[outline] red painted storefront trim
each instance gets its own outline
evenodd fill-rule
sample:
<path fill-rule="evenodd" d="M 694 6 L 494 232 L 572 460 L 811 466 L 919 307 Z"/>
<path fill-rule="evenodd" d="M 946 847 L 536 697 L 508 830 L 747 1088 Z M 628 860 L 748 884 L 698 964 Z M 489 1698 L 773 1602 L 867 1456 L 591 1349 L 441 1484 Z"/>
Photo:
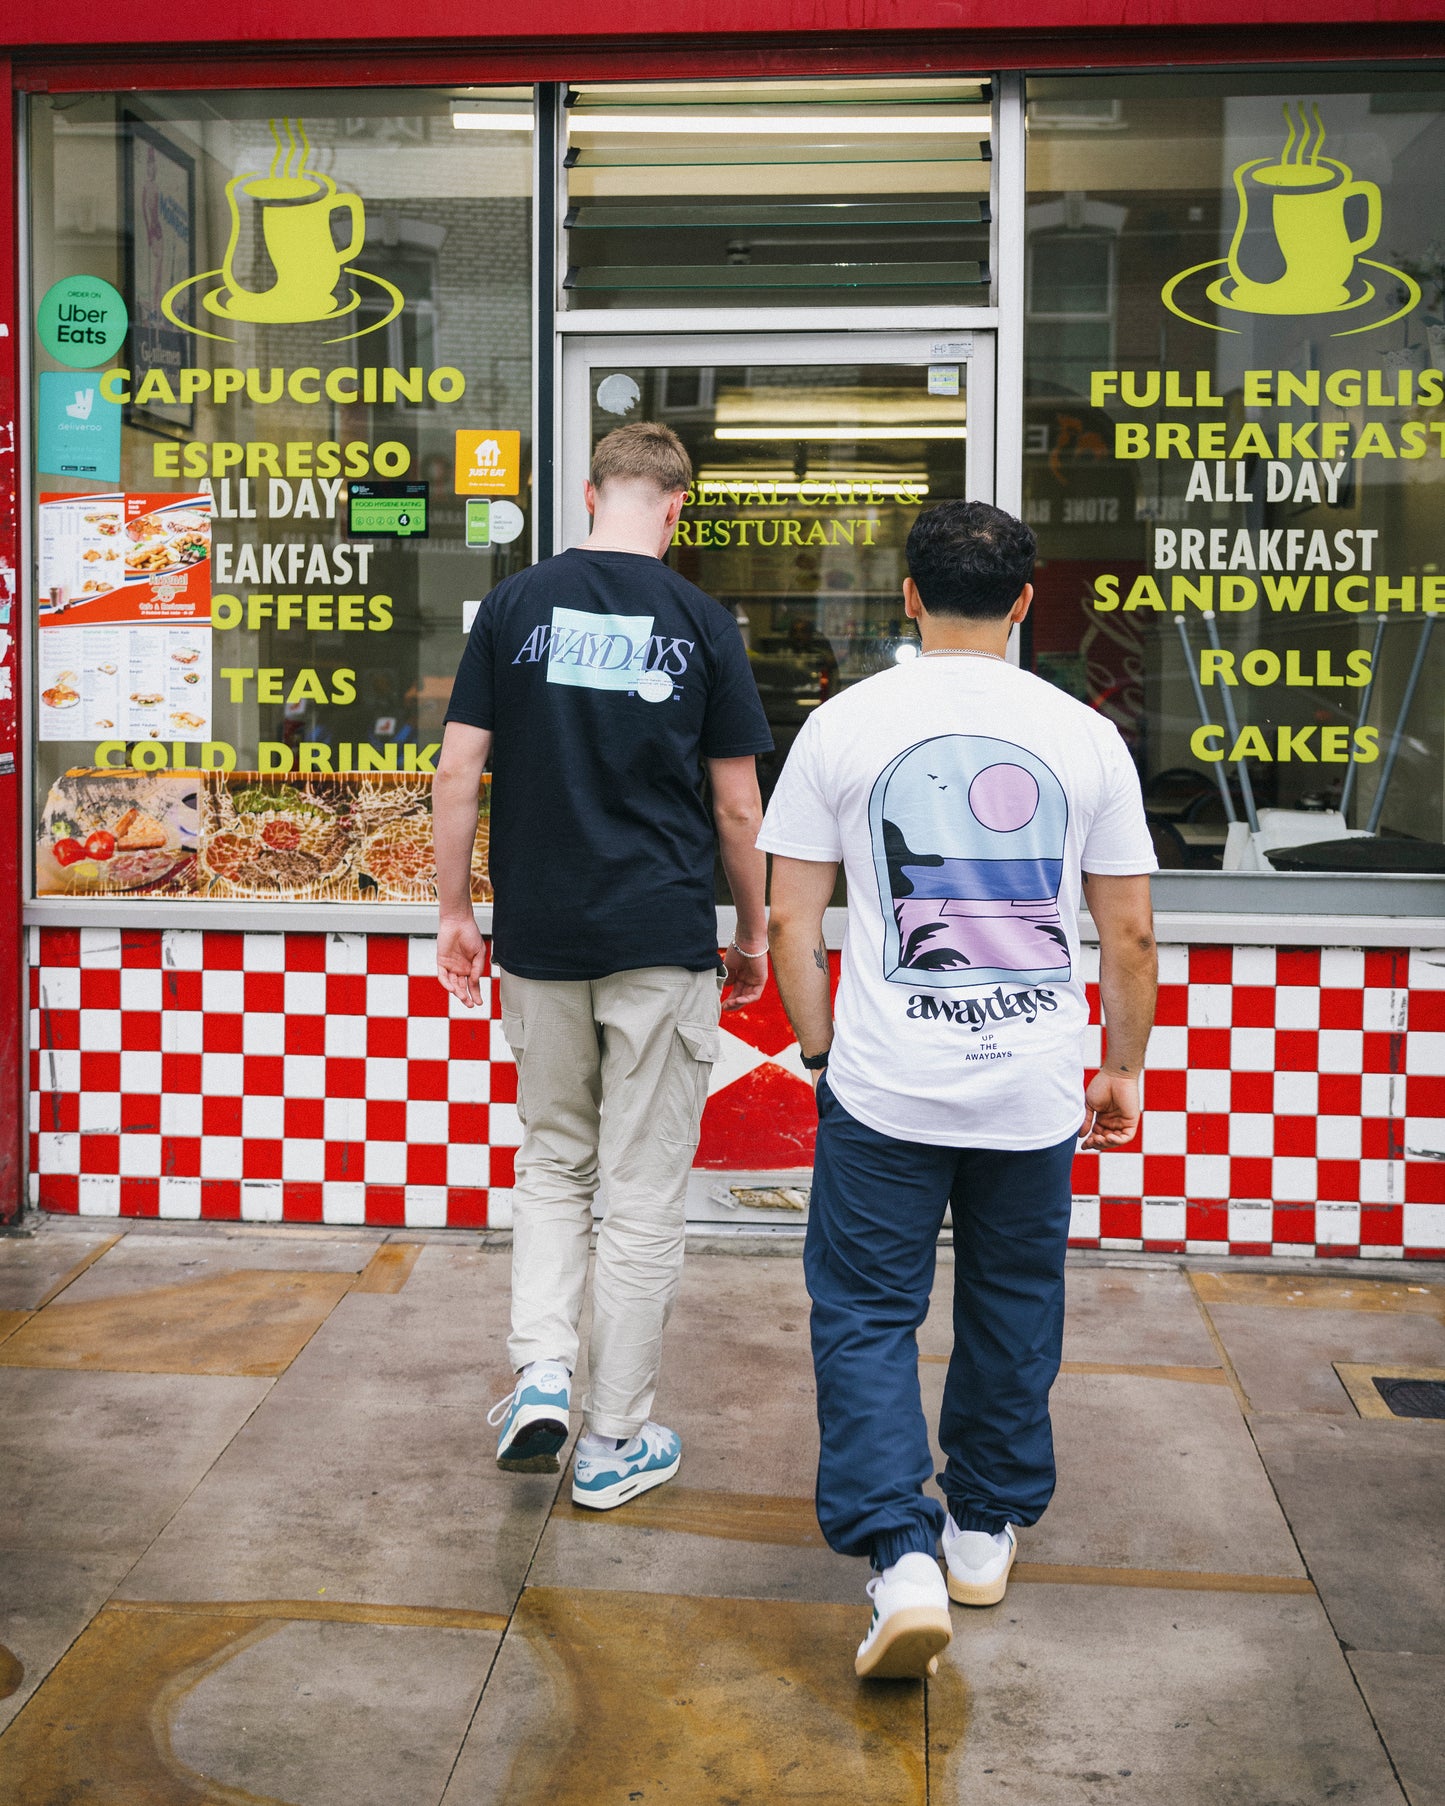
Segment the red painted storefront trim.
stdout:
<path fill-rule="evenodd" d="M 481 26 L 492 41 L 620 40 L 646 41 L 794 36 L 836 40 L 845 35 L 932 34 L 970 42 L 988 37 L 1006 43 L 1044 33 L 1131 38 L 1180 32 L 1305 31 L 1340 25 L 1373 37 L 1389 26 L 1438 24 L 1437 0 L 1190 0 L 955 0 L 842 0 L 819 7 L 815 0 L 685 0 L 661 10 L 645 0 L 613 0 L 604 13 L 580 0 L 538 0 L 509 18 L 504 9 L 479 15 L 446 0 L 417 0 L 400 11 L 387 0 L 359 0 L 328 15 L 290 0 L 198 0 L 181 10 L 163 0 L 131 0 L 114 22 L 102 21 L 87 0 L 24 0 L 0 30 L 10 46 L 65 48 L 103 43 L 207 45 L 319 41 L 348 46 L 401 40 L 463 42 Z M 1316 52 L 1307 44 L 1294 44 L 1292 55 L 1308 59 Z"/>
<path fill-rule="evenodd" d="M 17 289 L 17 226 L 14 136 L 8 121 L 0 140 L 0 329 L 0 511 L 0 611 L 12 643 L 0 666 L 9 671 L 11 695 L 0 699 L 0 751 L 13 753 L 16 771 L 0 774 L 0 1225 L 15 1221 L 23 1205 L 23 1140 L 22 943 L 20 839 L 23 760 L 19 756 L 18 722 L 21 696 L 19 465 L 17 452 L 19 320 Z M 7 93 L 11 85 L 11 58 L 0 54 L 0 78 Z"/>
<path fill-rule="evenodd" d="M 53 41 L 16 65 L 17 87 L 53 91 L 355 86 L 464 85 L 506 82 L 784 77 L 791 75 L 920 75 L 1024 69 L 1041 72 L 1362 61 L 1377 65 L 1445 59 L 1445 21 L 1382 23 L 1363 34 L 1359 24 L 1333 20 L 1301 28 L 1261 23 L 1257 15 L 1248 25 L 1225 26 L 1220 19 L 1175 30 L 1147 28 L 1121 34 L 1084 29 L 995 32 L 976 29 L 916 32 L 840 27 L 825 34 L 698 34 L 556 38 L 429 38 L 424 28 L 402 43 L 362 33 L 337 46 L 300 35 L 315 28 L 311 20 L 297 17 L 298 36 L 268 42 L 257 37 L 219 39 L 205 62 L 158 32 L 144 43 L 88 45 L 83 59 L 60 51 Z"/>

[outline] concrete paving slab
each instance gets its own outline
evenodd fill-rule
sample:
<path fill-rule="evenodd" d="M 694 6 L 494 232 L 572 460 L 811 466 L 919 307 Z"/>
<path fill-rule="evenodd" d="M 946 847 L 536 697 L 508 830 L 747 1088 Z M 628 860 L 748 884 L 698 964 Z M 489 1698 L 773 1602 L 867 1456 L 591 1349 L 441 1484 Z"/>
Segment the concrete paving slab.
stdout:
<path fill-rule="evenodd" d="M 1445 1806 L 1445 1716 L 1440 1708 L 1445 1695 L 1445 1656 L 1355 1651 L 1348 1658 L 1411 1806 Z"/>
<path fill-rule="evenodd" d="M 124 1597 L 175 1600 L 336 1597 L 379 1604 L 430 1605 L 507 1612 L 516 1600 L 561 1476 L 503 1474 L 494 1466 L 495 1435 L 484 1418 L 505 1372 L 507 1259 L 502 1256 L 428 1246 L 401 1293 L 348 1295 L 280 1381 L 266 1404 L 125 1583 Z"/>
<path fill-rule="evenodd" d="M 13 1369 L 4 1376 L 0 1429 L 0 1640 L 21 1670 L 8 1697 L 0 1699 L 0 1728 L 14 1716 L 265 1395 L 268 1383 L 253 1379 L 62 1373 Z M 26 1798 L 0 1789 L 0 1799 Z"/>
<path fill-rule="evenodd" d="M 442 1796 L 500 1638 L 495 1632 L 351 1623 L 280 1623 L 271 1634 L 243 1645 L 181 1697 L 170 1713 L 170 1745 L 176 1761 L 220 1787 L 317 1806 L 433 1806 Z"/>
<path fill-rule="evenodd" d="M 0 1312 L 34 1310 L 70 1276 L 84 1271 L 91 1262 L 123 1239 L 114 1234 L 94 1235 L 41 1233 L 31 1236 L 0 1236 Z"/>
<path fill-rule="evenodd" d="M 1068 1268 L 1064 1361 L 1135 1365 L 1216 1368 L 1221 1360 L 1197 1305 L 1186 1275 L 1176 1267 L 1121 1266 L 1073 1267 Z M 935 1358 L 951 1353 L 954 1256 L 940 1256 L 929 1316 L 919 1334 L 920 1351 Z"/>
<path fill-rule="evenodd" d="M 286 1369 L 352 1284 L 352 1273 L 244 1270 L 216 1272 L 187 1282 L 72 1299 L 89 1274 L 0 1343 L 0 1367 L 60 1368 L 91 1371 L 274 1376 Z"/>
<path fill-rule="evenodd" d="M 1068 1269 L 1064 1354 L 1065 1362 L 1111 1362 L 1146 1365 L 1214 1368 L 1220 1366 L 1220 1357 L 1198 1308 L 1186 1275 L 1176 1268 L 1158 1269 L 1140 1266 L 1119 1265 Z"/>
<path fill-rule="evenodd" d="M 254 1270 L 347 1274 L 358 1274 L 379 1251 L 377 1242 L 353 1237 L 288 1233 L 256 1235 L 249 1232 L 192 1234 L 177 1231 L 125 1236 L 66 1290 L 66 1303 L 100 1300 L 164 1285 L 189 1283 L 219 1274 Z"/>
<path fill-rule="evenodd" d="M 309 1806 L 429 1806 L 439 1799 L 499 1638 L 496 1632 L 344 1622 L 294 1623 L 268 1615 L 263 1604 L 254 1613 L 104 1609 L 0 1741 L 0 1797 L 34 1806 L 68 1806 L 82 1798 L 99 1806 L 200 1806 L 224 1800 L 234 1806 L 270 1806 L 293 1801 Z"/>
<path fill-rule="evenodd" d="M 923 1806 L 926 1796 L 924 1691 L 918 1684 L 860 1686 L 852 1671 L 852 1656 L 868 1620 L 864 1607 L 527 1588 L 519 1605 L 445 1798 L 445 1806 L 598 1806 L 599 1802 L 674 1800 L 700 1806 L 812 1806 L 820 1802 L 868 1802 L 868 1806 Z"/>
<path fill-rule="evenodd" d="M 1052 1503 L 1039 1524 L 1020 1532 L 1020 1559 L 1069 1565 L 1203 1571 L 1237 1574 L 1300 1574 L 1300 1560 L 1231 1391 L 1225 1387 L 1120 1375 L 1063 1374 L 1051 1394 L 1059 1484 Z M 921 1369 L 929 1424 L 936 1428 L 944 1369 L 928 1366 Z"/>
<path fill-rule="evenodd" d="M 930 1798 L 964 1806 L 1079 1806 L 1082 1801 L 1134 1806 L 1318 1806 L 1322 1800 L 1349 1800 L 1352 1806 L 1404 1806 L 1402 1796 L 1321 1608 L 1311 1598 L 1041 1585 L 1013 1588 L 998 1609 L 955 1613 L 955 1637 L 929 1690 Z"/>
<path fill-rule="evenodd" d="M 861 1602 L 869 1571 L 865 1563 L 836 1555 L 825 1546 L 810 1500 L 749 1494 L 711 1494 L 670 1484 L 603 1515 L 573 1506 L 564 1486 L 529 1576 L 529 1585 L 840 1603 Z"/>
<path fill-rule="evenodd" d="M 1408 1279 L 1390 1280 L 1357 1277 L 1337 1272 L 1323 1274 L 1193 1271 L 1191 1278 L 1197 1292 L 1206 1304 L 1247 1304 L 1278 1308 L 1401 1312 L 1445 1316 L 1445 1284 Z"/>
<path fill-rule="evenodd" d="M 1445 1323 L 1426 1314 L 1318 1308 L 1296 1313 L 1245 1305 L 1212 1304 L 1209 1313 L 1253 1410 L 1268 1412 L 1306 1412 L 1352 1418 L 1357 1412 L 1332 1365 L 1335 1361 L 1445 1364 Z"/>
<path fill-rule="evenodd" d="M 0 1689 L 0 1732 L 7 1726 L 102 1605 L 129 1564 L 129 1557 L 117 1551 L 75 1554 L 29 1550 L 22 1555 L 0 1550 Z"/>
<path fill-rule="evenodd" d="M 0 1549 L 19 1556 L 48 1551 L 75 1553 L 112 1552 L 133 1562 L 197 1485 L 268 1392 L 268 1382 L 254 1378 L 133 1374 L 82 1374 L 16 1368 L 5 1375 L 0 1423 Z"/>
<path fill-rule="evenodd" d="M 800 1260 L 693 1253 L 688 1259 L 666 1337 L 662 1375 L 653 1416 L 682 1435 L 689 1485 L 708 1490 L 813 1496 L 817 1455 L 816 1407 L 808 1332 L 809 1307 Z"/>
<path fill-rule="evenodd" d="M 1445 1655 L 1445 1460 L 1445 1425 L 1426 1421 L 1356 1420 L 1258 1416 L 1251 1420 L 1254 1437 L 1337 1635 L 1351 1648 Z"/>

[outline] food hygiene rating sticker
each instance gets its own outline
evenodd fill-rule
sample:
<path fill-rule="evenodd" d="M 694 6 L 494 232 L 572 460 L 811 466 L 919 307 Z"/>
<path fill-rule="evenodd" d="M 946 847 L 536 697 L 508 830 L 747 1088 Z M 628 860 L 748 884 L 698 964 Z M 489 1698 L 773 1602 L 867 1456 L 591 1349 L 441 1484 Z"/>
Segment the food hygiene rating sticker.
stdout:
<path fill-rule="evenodd" d="M 424 482 L 352 482 L 348 486 L 348 533 L 351 538 L 428 537 L 428 484 Z"/>

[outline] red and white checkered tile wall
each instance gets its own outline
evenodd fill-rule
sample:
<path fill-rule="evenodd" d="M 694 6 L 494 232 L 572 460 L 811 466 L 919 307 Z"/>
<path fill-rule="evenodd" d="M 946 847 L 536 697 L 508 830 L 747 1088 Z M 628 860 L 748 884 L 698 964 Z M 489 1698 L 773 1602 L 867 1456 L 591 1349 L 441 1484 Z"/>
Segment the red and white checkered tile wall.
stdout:
<path fill-rule="evenodd" d="M 436 985 L 432 939 L 391 935 L 45 928 L 31 930 L 31 1198 L 43 1208 L 79 1214 L 467 1227 L 508 1220 L 518 1126 L 514 1070 L 498 1021 L 494 985 L 489 1013 L 466 1011 Z M 1141 1137 L 1128 1149 L 1075 1161 L 1074 1245 L 1173 1252 L 1445 1257 L 1445 952 L 1165 946 Z M 790 1029 L 772 992 L 758 1008 L 727 1016 L 697 1163 L 712 1170 L 779 1171 L 810 1164 L 813 1104 Z"/>

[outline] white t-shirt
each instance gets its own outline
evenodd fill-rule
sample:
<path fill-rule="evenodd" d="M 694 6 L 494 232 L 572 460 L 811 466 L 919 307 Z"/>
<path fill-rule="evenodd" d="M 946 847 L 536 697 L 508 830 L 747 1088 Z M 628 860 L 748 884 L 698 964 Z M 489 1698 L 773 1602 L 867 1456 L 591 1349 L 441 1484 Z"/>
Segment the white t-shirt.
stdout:
<path fill-rule="evenodd" d="M 1077 938 L 1082 869 L 1097 875 L 1147 874 L 1157 869 L 1135 770 L 1117 729 L 1105 718 L 1037 677 L 1001 662 L 975 657 L 920 657 L 844 690 L 809 717 L 791 751 L 768 808 L 758 846 L 776 855 L 845 865 L 848 915 L 827 1083 L 846 1111 L 882 1135 L 926 1144 L 1027 1150 L 1054 1146 L 1082 1124 L 1082 1036 L 1089 1020 Z"/>

